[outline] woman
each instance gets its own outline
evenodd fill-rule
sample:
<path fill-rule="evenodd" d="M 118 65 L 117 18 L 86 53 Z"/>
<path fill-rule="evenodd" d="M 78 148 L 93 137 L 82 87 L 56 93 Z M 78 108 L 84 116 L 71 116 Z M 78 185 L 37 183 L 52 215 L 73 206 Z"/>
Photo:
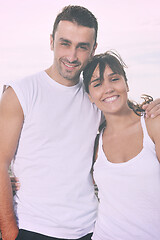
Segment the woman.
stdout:
<path fill-rule="evenodd" d="M 86 90 L 92 103 L 95 103 L 99 109 L 103 112 L 107 123 L 100 133 L 99 142 L 96 159 L 93 168 L 93 175 L 99 190 L 98 196 L 100 201 L 99 202 L 98 215 L 92 240 L 160 240 L 160 166 L 159 162 L 160 158 L 160 117 L 153 119 L 146 119 L 144 115 L 141 106 L 134 104 L 128 100 L 127 92 L 129 91 L 126 74 L 124 70 L 125 65 L 119 56 L 112 52 L 106 52 L 106 53 L 95 56 L 91 62 L 89 63 L 84 71 L 84 82 Z"/>

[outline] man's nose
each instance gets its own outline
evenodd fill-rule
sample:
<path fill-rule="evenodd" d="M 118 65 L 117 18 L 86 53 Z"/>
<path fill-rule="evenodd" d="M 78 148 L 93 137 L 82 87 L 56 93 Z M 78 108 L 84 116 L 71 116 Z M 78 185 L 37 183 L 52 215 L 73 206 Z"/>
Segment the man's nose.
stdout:
<path fill-rule="evenodd" d="M 68 55 L 68 59 L 70 63 L 75 62 L 73 61 L 77 61 L 78 57 L 77 59 L 77 49 L 73 48 L 72 47 L 69 51 Z"/>

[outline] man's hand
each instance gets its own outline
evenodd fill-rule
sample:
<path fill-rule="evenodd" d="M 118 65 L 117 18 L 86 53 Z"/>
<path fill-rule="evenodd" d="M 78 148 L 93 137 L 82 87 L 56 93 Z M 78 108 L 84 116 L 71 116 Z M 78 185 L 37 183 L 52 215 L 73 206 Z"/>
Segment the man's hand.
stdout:
<path fill-rule="evenodd" d="M 148 104 L 143 105 L 143 109 L 145 110 L 146 116 L 145 114 L 146 118 L 152 117 L 150 118 L 154 118 L 159 115 L 160 115 L 160 98 L 157 99 L 153 101 Z"/>
<path fill-rule="evenodd" d="M 8 231 L 5 231 L 4 235 L 2 231 L 2 240 L 15 240 L 17 238 L 19 231 L 18 227 L 17 226 L 17 225 L 13 226 L 8 226 Z"/>
<path fill-rule="evenodd" d="M 17 191 L 20 189 L 20 184 L 18 178 L 14 177 L 10 177 L 11 184 L 13 193 L 14 196 L 16 192 Z"/>

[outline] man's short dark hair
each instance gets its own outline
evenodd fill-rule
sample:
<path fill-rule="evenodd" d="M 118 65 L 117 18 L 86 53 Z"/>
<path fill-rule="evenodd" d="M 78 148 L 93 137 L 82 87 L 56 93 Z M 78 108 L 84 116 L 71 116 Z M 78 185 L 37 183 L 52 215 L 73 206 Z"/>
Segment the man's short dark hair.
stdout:
<path fill-rule="evenodd" d="M 70 5 L 63 8 L 61 13 L 58 14 L 56 18 L 54 23 L 52 35 L 54 40 L 55 33 L 58 26 L 59 22 L 64 20 L 69 21 L 74 23 L 74 22 L 81 26 L 89 27 L 90 28 L 94 28 L 95 30 L 95 43 L 96 45 L 97 35 L 98 25 L 96 17 L 87 9 L 81 6 L 76 6 Z"/>

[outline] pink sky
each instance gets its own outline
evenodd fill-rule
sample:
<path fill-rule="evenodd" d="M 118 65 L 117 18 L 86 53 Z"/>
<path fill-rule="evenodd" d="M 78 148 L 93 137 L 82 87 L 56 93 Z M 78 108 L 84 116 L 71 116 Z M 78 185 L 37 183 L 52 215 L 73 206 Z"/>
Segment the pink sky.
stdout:
<path fill-rule="evenodd" d="M 109 49 L 116 49 L 121 55 L 129 67 L 127 71 L 129 78 L 129 83 L 131 91 L 131 95 L 134 99 L 139 98 L 140 94 L 145 92 L 151 94 L 155 97 L 160 96 L 159 89 L 160 85 L 159 81 L 160 69 L 159 65 L 160 59 L 160 16 L 159 12 L 160 6 L 159 0 L 98 0 L 48 0 L 0 0 L 0 27 L 1 31 L 0 46 L 0 73 L 1 77 L 0 82 L 1 86 L 4 81 L 10 80 L 22 77 L 43 69 L 52 64 L 52 53 L 49 48 L 49 34 L 51 33 L 54 20 L 58 12 L 66 5 L 72 4 L 85 6 L 95 14 L 99 23 L 98 47 L 96 53 L 103 52 Z"/>

